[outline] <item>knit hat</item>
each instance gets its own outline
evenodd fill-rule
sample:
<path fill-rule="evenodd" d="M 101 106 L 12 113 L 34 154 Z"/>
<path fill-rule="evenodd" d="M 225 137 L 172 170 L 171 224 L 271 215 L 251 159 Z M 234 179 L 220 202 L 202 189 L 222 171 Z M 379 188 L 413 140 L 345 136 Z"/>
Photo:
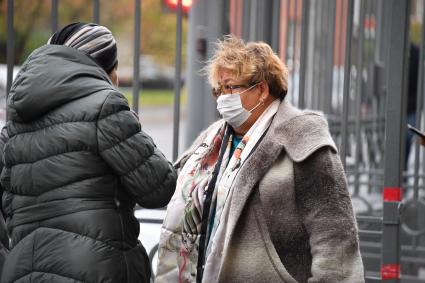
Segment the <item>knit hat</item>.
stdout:
<path fill-rule="evenodd" d="M 117 64 L 117 48 L 115 39 L 110 30 L 103 26 L 91 23 L 73 23 L 66 26 L 57 32 L 48 40 L 47 44 L 68 46 L 75 48 L 84 52 L 90 56 L 109 74 Z"/>

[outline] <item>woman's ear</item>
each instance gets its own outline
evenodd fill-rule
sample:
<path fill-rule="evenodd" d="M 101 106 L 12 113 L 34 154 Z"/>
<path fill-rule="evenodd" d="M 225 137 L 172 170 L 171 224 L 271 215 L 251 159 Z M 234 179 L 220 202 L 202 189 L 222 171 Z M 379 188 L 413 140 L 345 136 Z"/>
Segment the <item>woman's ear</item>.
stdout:
<path fill-rule="evenodd" d="M 117 68 L 115 68 L 117 67 L 113 68 L 111 72 L 108 74 L 110 79 L 115 86 L 118 87 L 119 82 L 118 79 Z"/>
<path fill-rule="evenodd" d="M 266 81 L 261 81 L 259 84 L 260 92 L 261 90 L 260 94 L 260 98 L 263 100 L 265 100 L 269 97 L 270 93 L 269 95 L 269 89 L 268 85 Z"/>

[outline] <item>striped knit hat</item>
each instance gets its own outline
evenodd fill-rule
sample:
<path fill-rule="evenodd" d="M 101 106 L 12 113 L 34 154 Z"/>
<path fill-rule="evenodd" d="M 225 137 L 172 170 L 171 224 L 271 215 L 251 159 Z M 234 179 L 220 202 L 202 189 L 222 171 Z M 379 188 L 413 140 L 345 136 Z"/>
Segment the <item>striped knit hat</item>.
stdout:
<path fill-rule="evenodd" d="M 48 40 L 47 44 L 63 45 L 75 48 L 84 52 L 90 56 L 109 74 L 117 64 L 117 48 L 115 39 L 110 30 L 103 26 L 91 23 L 74 23 L 66 26 L 57 32 Z"/>

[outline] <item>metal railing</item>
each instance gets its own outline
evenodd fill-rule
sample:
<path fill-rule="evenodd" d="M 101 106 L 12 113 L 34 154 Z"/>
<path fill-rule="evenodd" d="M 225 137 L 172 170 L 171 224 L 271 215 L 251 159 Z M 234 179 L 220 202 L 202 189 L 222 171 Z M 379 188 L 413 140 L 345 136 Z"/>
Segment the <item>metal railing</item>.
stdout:
<path fill-rule="evenodd" d="M 404 149 L 405 137 L 408 57 L 409 11 L 409 1 L 377 1 L 365 0 L 351 1 L 339 1 L 345 3 L 345 51 L 342 106 L 338 100 L 337 107 L 328 98 L 339 94 L 338 89 L 323 69 L 314 69 L 314 65 L 321 63 L 317 56 L 329 56 L 328 50 L 321 41 L 327 37 L 331 42 L 335 40 L 317 27 L 323 25 L 323 16 L 327 17 L 334 12 L 322 13 L 304 21 L 310 28 L 304 28 L 302 32 L 311 32 L 321 37 L 310 36 L 306 44 L 315 49 L 310 57 L 300 57 L 301 65 L 311 73 L 310 78 L 306 72 L 304 81 L 300 81 L 298 101 L 304 102 L 306 107 L 322 110 L 329 116 L 331 133 L 340 144 L 340 154 L 346 170 L 353 202 L 363 209 L 357 211 L 362 254 L 368 282 L 384 280 L 390 282 L 418 282 L 423 279 L 423 275 L 419 279 L 419 272 L 425 270 L 424 254 L 425 240 L 425 223 L 419 207 L 423 201 L 424 180 L 420 170 L 423 166 L 423 149 L 421 155 L 418 144 L 415 148 L 413 173 L 403 175 L 404 165 Z M 423 99 L 423 79 L 419 79 L 417 98 L 418 102 L 416 124 L 419 125 L 424 112 Z M 332 11 L 338 1 L 321 1 L 322 8 Z M 333 85 L 331 93 L 320 87 L 323 80 L 325 84 Z M 419 69 L 419 78 L 423 77 L 423 62 Z M 318 86 L 316 90 L 308 86 L 309 82 Z M 332 34 L 334 26 L 328 24 L 328 28 Z M 407 228 L 413 221 L 415 229 Z M 305 11 L 303 15 L 310 14 Z"/>

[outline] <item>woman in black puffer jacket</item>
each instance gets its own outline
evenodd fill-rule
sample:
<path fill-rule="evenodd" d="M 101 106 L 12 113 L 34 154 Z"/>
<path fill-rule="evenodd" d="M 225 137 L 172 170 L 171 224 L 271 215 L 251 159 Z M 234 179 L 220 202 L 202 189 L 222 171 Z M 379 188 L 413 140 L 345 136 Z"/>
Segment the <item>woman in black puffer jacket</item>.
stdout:
<path fill-rule="evenodd" d="M 3 188 L 3 207 L 11 240 L 11 248 L 4 265 L 1 282 L 148 282 L 150 275 L 149 261 L 145 250 L 138 240 L 139 224 L 133 213 L 136 203 L 145 208 L 165 207 L 175 190 L 176 172 L 147 134 L 142 131 L 138 119 L 130 110 L 126 99 L 116 88 L 116 46 L 114 38 L 107 28 L 93 24 L 76 23 L 66 27 L 54 35 L 46 45 L 34 51 L 28 58 L 13 84 L 7 104 L 8 113 L 7 132 L 9 139 L 4 148 L 4 166 L 1 176 Z"/>

